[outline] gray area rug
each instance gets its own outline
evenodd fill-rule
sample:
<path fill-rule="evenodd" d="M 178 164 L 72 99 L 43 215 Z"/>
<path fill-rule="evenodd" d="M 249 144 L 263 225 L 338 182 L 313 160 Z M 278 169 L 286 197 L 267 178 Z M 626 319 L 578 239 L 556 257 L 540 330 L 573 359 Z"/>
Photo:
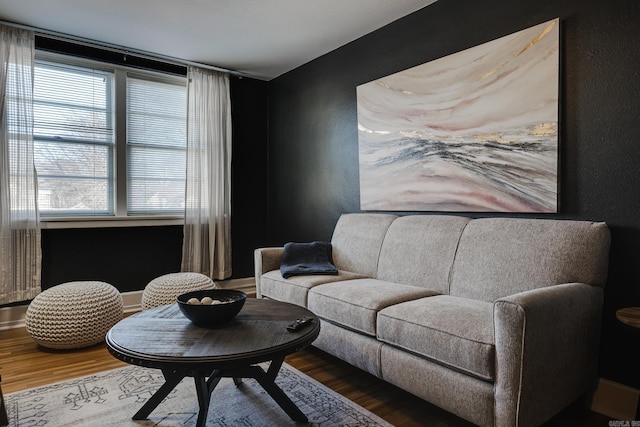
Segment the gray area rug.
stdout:
<path fill-rule="evenodd" d="M 9 426 L 15 427 L 38 426 L 56 427 L 73 426 L 160 426 L 194 426 L 197 418 L 198 407 L 193 378 L 185 378 L 151 414 L 148 420 L 134 421 L 130 418 L 165 381 L 160 370 L 129 366 L 84 377 L 5 395 L 9 417 Z M 286 364 L 285 363 L 275 381 L 309 419 L 309 423 L 297 423 L 291 420 L 254 379 L 244 379 L 240 386 L 236 386 L 231 378 L 223 378 L 213 392 L 206 425 L 223 427 L 323 426 L 371 426 L 390 427 L 390 424 Z"/>

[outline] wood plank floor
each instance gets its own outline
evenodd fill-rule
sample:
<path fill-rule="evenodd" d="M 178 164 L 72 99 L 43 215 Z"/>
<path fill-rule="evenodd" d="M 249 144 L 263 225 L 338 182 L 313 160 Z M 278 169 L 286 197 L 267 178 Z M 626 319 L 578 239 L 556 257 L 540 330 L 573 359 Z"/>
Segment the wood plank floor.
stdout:
<path fill-rule="evenodd" d="M 287 357 L 286 362 L 332 389 L 398 427 L 429 426 L 468 426 L 469 424 L 411 395 L 337 359 L 315 348 L 311 347 Z M 35 344 L 24 328 L 0 330 L 0 374 L 2 378 L 2 389 L 5 394 L 89 374 L 127 365 L 108 354 L 105 344 L 101 344 L 83 349 L 65 351 L 46 349 Z M 608 426 L 609 419 L 601 415 L 586 410 L 583 404 L 577 403 L 560 414 L 547 424 L 548 427 L 565 426 L 582 426 L 593 427 Z"/>

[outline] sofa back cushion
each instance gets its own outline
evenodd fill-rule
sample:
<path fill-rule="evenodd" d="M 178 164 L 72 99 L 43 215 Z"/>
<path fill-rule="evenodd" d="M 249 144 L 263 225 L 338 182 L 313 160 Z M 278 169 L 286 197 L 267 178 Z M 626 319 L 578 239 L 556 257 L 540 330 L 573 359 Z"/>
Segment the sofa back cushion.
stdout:
<path fill-rule="evenodd" d="M 485 218 L 471 220 L 463 232 L 453 267 L 450 289 L 451 295 L 471 298 L 492 302 L 502 297 L 528 290 L 564 283 L 578 282 L 603 287 L 607 279 L 610 233 L 607 224 L 583 221 L 503 218 Z"/>
<path fill-rule="evenodd" d="M 383 280 L 409 285 L 418 286 L 436 291 L 443 294 L 449 294 L 449 278 L 460 236 L 470 219 L 465 217 L 436 215 L 413 215 L 398 218 L 390 225 L 383 242 L 379 261 L 377 278 Z"/>
<path fill-rule="evenodd" d="M 331 241 L 333 262 L 338 269 L 360 274 L 370 277 L 375 277 L 377 269 L 380 250 L 383 240 L 389 226 L 398 216 L 389 214 L 343 214 L 339 219 L 335 227 Z"/>

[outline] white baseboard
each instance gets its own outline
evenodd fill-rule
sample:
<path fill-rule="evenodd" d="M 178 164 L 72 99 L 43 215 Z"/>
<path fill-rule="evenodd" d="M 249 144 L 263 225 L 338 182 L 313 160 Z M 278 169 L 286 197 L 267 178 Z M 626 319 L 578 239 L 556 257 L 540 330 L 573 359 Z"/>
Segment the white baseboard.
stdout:
<path fill-rule="evenodd" d="M 635 389 L 606 379 L 600 378 L 592 401 L 591 410 L 609 417 L 613 420 L 632 421 L 636 420 L 636 412 L 638 407 L 640 396 L 640 390 Z"/>
<path fill-rule="evenodd" d="M 0 308 L 0 330 L 4 330 L 9 329 L 20 327 L 24 327 L 24 321 L 28 305 L 19 305 L 16 306 Z"/>
<path fill-rule="evenodd" d="M 16 306 L 0 308 L 0 330 L 10 329 L 25 326 L 25 317 L 28 305 L 25 304 Z M 243 291 L 250 296 L 256 294 L 255 286 L 255 282 L 254 278 L 242 278 L 220 281 L 215 281 L 218 287 L 224 289 L 235 289 Z M 135 312 L 141 310 L 141 302 L 143 290 L 120 293 L 123 297 L 124 311 L 126 313 Z"/>
<path fill-rule="evenodd" d="M 215 281 L 218 287 L 222 289 L 232 289 L 239 290 L 246 293 L 248 297 L 249 296 L 256 296 L 256 291 L 255 280 L 253 277 L 246 278 L 227 280 L 221 281 L 217 280 Z"/>
<path fill-rule="evenodd" d="M 123 309 L 124 313 L 129 313 L 136 312 L 141 310 L 141 303 L 143 291 L 141 289 L 136 291 L 123 292 L 121 293 L 123 300 Z"/>

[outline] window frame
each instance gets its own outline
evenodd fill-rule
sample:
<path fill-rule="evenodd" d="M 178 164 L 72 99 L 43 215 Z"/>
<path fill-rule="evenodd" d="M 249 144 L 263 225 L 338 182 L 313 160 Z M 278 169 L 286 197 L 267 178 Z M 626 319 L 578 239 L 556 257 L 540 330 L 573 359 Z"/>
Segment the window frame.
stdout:
<path fill-rule="evenodd" d="M 90 68 L 113 73 L 114 123 L 114 132 L 115 146 L 113 170 L 114 174 L 114 215 L 96 215 L 40 216 L 41 228 L 74 228 L 119 227 L 165 225 L 174 225 L 183 224 L 184 213 L 176 214 L 165 214 L 129 215 L 127 207 L 127 110 L 126 106 L 127 88 L 127 76 L 138 78 L 143 77 L 158 81 L 182 85 L 187 89 L 187 77 L 183 76 L 116 64 L 36 49 L 35 61 L 45 61 Z"/>

